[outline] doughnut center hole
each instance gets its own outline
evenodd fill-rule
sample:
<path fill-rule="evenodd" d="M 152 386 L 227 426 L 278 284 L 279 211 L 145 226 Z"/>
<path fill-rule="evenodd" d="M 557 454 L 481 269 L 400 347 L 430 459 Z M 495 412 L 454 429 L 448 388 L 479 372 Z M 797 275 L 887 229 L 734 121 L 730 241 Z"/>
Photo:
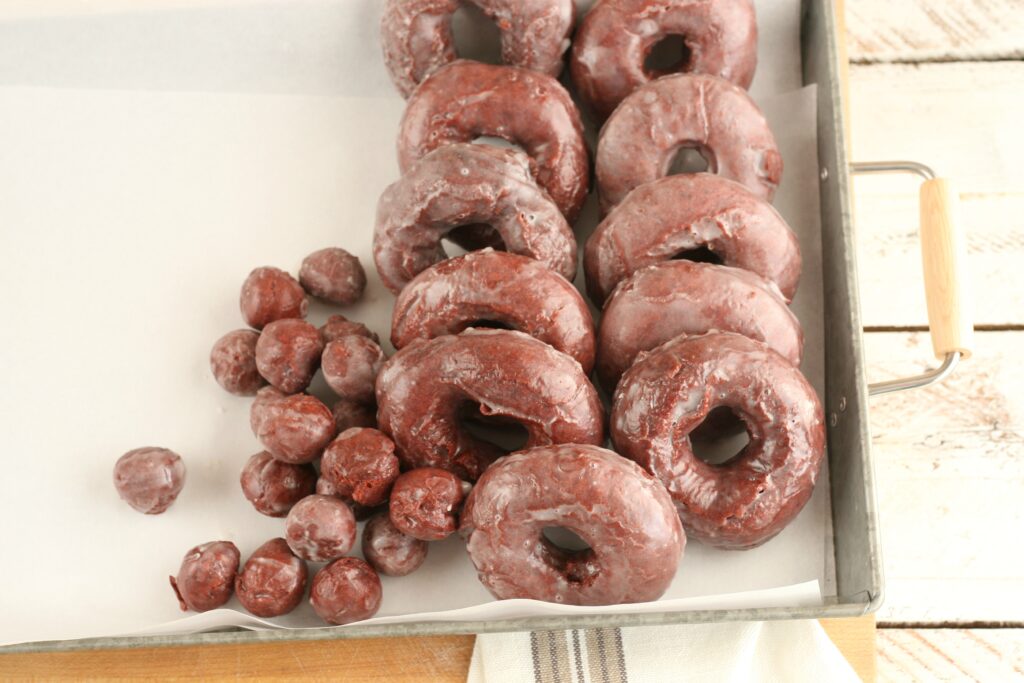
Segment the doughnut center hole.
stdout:
<path fill-rule="evenodd" d="M 466 401 L 459 410 L 459 421 L 460 427 L 473 437 L 494 447 L 501 452 L 506 454 L 521 450 L 526 446 L 529 439 L 529 432 L 523 425 L 516 421 L 502 416 L 484 414 L 479 404 L 471 401 Z"/>
<path fill-rule="evenodd" d="M 695 262 L 708 263 L 719 265 L 723 264 L 722 259 L 714 252 L 706 246 L 702 246 L 694 249 L 682 251 L 673 256 L 673 260 L 687 260 Z"/>
<path fill-rule="evenodd" d="M 591 549 L 588 543 L 577 534 L 568 528 L 557 526 L 551 526 L 543 528 L 542 533 L 543 537 L 553 545 L 560 549 L 569 553 L 577 553 Z"/>
<path fill-rule="evenodd" d="M 486 329 L 497 329 L 515 331 L 516 328 L 508 324 L 501 321 L 485 319 L 473 320 L 467 324 L 465 329 L 471 328 Z"/>
<path fill-rule="evenodd" d="M 705 419 L 690 435 L 691 447 L 695 457 L 712 466 L 724 466 L 743 453 L 750 441 L 745 422 L 734 410 L 727 406 L 721 406 L 712 410 Z"/>
<path fill-rule="evenodd" d="M 667 175 L 688 174 L 706 172 L 715 172 L 714 163 L 710 151 L 702 146 L 694 143 L 681 145 L 671 159 L 667 171 Z"/>
<path fill-rule="evenodd" d="M 506 251 L 505 244 L 498 231 L 488 224 L 484 223 L 473 223 L 454 227 L 441 239 L 441 246 L 447 257 L 451 258 L 462 255 L 470 251 L 481 249 L 489 247 L 497 251 Z"/>
<path fill-rule="evenodd" d="M 474 4 L 463 1 L 452 17 L 452 30 L 455 50 L 457 57 L 490 64 L 502 64 L 501 33 L 496 23 Z"/>
<path fill-rule="evenodd" d="M 670 34 L 661 39 L 648 50 L 644 65 L 644 70 L 648 76 L 655 78 L 664 75 L 684 71 L 689 65 L 692 58 L 692 52 L 686 43 L 684 36 L 676 34 Z"/>

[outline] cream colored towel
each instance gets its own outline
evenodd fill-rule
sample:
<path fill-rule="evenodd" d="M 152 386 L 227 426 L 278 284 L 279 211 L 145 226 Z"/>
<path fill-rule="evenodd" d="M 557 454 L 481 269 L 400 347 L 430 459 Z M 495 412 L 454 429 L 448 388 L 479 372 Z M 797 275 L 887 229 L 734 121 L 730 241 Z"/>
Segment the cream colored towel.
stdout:
<path fill-rule="evenodd" d="M 480 635 L 477 639 L 468 676 L 468 683 L 619 683 L 697 681 L 731 682 L 776 681 L 788 683 L 808 682 L 857 681 L 857 676 L 816 620 L 804 621 L 753 622 L 491 634 Z"/>

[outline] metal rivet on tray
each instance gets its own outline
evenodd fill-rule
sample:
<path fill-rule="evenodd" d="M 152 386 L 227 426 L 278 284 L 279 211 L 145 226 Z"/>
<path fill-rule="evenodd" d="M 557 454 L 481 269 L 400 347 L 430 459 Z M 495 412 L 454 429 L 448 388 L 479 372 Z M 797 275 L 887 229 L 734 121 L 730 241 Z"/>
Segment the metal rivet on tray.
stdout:
<path fill-rule="evenodd" d="M 847 407 L 847 400 L 845 396 L 842 396 L 839 401 L 838 408 L 840 412 L 844 412 Z"/>
<path fill-rule="evenodd" d="M 829 175 L 827 168 L 823 167 L 820 172 L 820 177 L 821 181 L 825 181 L 828 179 Z"/>
<path fill-rule="evenodd" d="M 830 426 L 834 427 L 837 425 L 838 421 L 838 415 L 834 412 L 830 414 L 829 422 Z"/>

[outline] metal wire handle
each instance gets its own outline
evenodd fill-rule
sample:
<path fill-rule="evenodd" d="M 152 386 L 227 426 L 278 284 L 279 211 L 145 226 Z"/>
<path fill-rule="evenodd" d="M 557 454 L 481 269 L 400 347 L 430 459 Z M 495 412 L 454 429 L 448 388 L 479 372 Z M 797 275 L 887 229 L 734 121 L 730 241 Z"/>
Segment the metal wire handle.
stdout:
<path fill-rule="evenodd" d="M 943 361 L 939 366 L 917 375 L 870 384 L 868 388 L 869 395 L 878 395 L 923 387 L 945 379 L 957 366 L 964 355 L 964 351 L 960 349 L 946 350 Z M 936 175 L 932 169 L 924 164 L 912 161 L 888 161 L 884 162 L 856 162 L 849 165 L 853 174 L 870 174 L 900 172 L 916 174 L 926 181 L 936 181 Z M 932 331 L 934 336 L 934 324 L 932 324 Z M 932 312 L 930 307 L 930 318 Z"/>

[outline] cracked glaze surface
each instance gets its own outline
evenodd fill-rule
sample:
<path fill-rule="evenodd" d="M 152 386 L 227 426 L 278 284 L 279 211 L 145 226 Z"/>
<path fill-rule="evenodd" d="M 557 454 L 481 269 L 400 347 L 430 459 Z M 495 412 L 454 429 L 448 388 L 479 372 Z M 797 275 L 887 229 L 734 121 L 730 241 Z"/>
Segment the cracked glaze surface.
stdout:
<path fill-rule="evenodd" d="M 465 496 L 461 480 L 449 471 L 431 467 L 411 469 L 399 476 L 391 493 L 389 504 L 389 517 L 393 525 L 402 533 L 423 541 L 441 541 L 457 529 L 459 508 Z"/>
<path fill-rule="evenodd" d="M 318 474 L 311 464 L 290 464 L 276 459 L 266 451 L 261 451 L 248 459 L 240 474 L 240 483 L 243 494 L 259 513 L 273 517 L 284 517 L 295 504 L 314 492 Z"/>
<path fill-rule="evenodd" d="M 290 318 L 276 320 L 267 324 L 257 340 L 255 348 L 255 362 L 260 374 L 279 390 L 287 394 L 292 394 L 302 391 L 308 386 L 320 364 L 321 356 L 324 346 L 318 329 L 303 319 Z"/>
<path fill-rule="evenodd" d="M 227 333 L 215 342 L 209 357 L 211 371 L 219 385 L 230 393 L 240 396 L 254 396 L 258 390 L 268 382 L 258 372 L 255 357 L 255 350 L 260 333 L 250 329 L 239 329 Z"/>
<path fill-rule="evenodd" d="M 706 173 L 669 176 L 636 189 L 600 223 L 585 245 L 584 257 L 587 291 L 594 303 L 602 304 L 619 282 L 643 267 L 673 258 L 682 252 L 705 247 L 715 254 L 726 265 L 751 271 L 774 283 L 788 303 L 796 292 L 802 265 L 799 245 L 796 236 L 776 210 L 737 183 Z"/>
<path fill-rule="evenodd" d="M 318 399 L 308 394 L 281 395 L 269 391 L 265 388 L 259 391 L 251 407 L 250 416 L 250 425 L 263 446 L 273 457 L 287 463 L 298 464 L 311 462 L 319 456 L 334 437 L 336 427 L 335 418 L 331 410 Z"/>
<path fill-rule="evenodd" d="M 661 596 L 674 578 L 686 539 L 666 489 L 634 463 L 610 451 L 594 446 L 572 444 L 541 447 L 508 455 L 487 470 L 470 493 L 463 510 L 460 532 L 467 542 L 467 550 L 485 587 L 499 599 L 528 598 L 577 605 L 598 605 L 653 601 Z M 541 535 L 545 527 L 562 527 L 574 531 L 591 549 L 573 552 L 560 549 Z"/>
<path fill-rule="evenodd" d="M 382 588 L 380 580 L 375 571 L 362 559 L 351 557 L 344 557 L 333 561 L 318 572 L 313 579 L 310 594 L 310 603 L 316 613 L 328 623 L 338 625 L 366 619 L 374 615 L 379 608 L 382 597 Z"/>
<path fill-rule="evenodd" d="M 799 322 L 773 284 L 746 270 L 683 260 L 660 262 L 639 270 L 617 287 L 605 306 L 598 335 L 598 374 L 604 387 L 612 393 L 621 376 L 632 364 L 640 352 L 648 351 L 680 335 L 701 335 L 711 331 L 735 332 L 768 344 L 799 368 L 803 343 L 803 332 Z"/>
<path fill-rule="evenodd" d="M 570 65 L 573 81 L 582 97 L 602 118 L 610 115 L 617 105 L 636 88 L 670 72 L 645 69 L 645 61 L 651 49 L 666 36 L 681 35 L 690 56 L 676 70 L 694 73 L 716 75 L 747 89 L 753 79 L 757 61 L 757 23 L 752 0 L 601 0 L 585 15 L 574 38 Z"/>
<path fill-rule="evenodd" d="M 230 598 L 233 592 L 235 579 L 239 568 L 240 556 L 238 548 L 231 541 L 216 541 L 199 545 L 189 550 L 184 557 L 177 575 L 169 577 L 170 584 L 175 593 L 182 611 L 192 610 L 198 612 L 208 611 L 224 605 Z"/>
<path fill-rule="evenodd" d="M 420 85 L 410 98 L 401 123 L 398 141 L 398 160 L 403 173 L 407 173 L 415 161 L 434 149 L 457 142 L 470 142 L 481 136 L 493 136 L 521 146 L 531 158 L 530 166 L 537 183 L 546 190 L 570 223 L 575 221 L 586 197 L 589 184 L 589 162 L 579 112 L 567 92 L 557 80 L 544 74 L 508 66 L 498 66 L 460 60 L 440 69 Z"/>
<path fill-rule="evenodd" d="M 275 267 L 266 266 L 253 269 L 243 283 L 240 294 L 240 309 L 245 323 L 259 330 L 272 321 L 287 318 L 302 318 L 307 314 L 308 302 L 305 292 L 297 280 L 287 273 Z"/>
<path fill-rule="evenodd" d="M 530 177 L 528 159 L 521 151 L 474 144 L 452 144 L 433 151 L 417 163 L 400 179 L 387 188 L 378 202 L 374 241 L 374 259 L 382 282 L 396 294 L 420 272 L 448 258 L 440 242 L 453 228 L 473 224 L 488 224 L 499 234 L 507 251 L 536 259 L 571 281 L 576 272 L 576 243 L 574 234 L 558 208 Z"/>
<path fill-rule="evenodd" d="M 576 361 L 538 340 L 516 331 L 471 329 L 461 333 L 413 343 L 398 351 L 384 366 L 377 381 L 378 417 L 380 429 L 393 438 L 404 467 L 437 467 L 451 471 L 468 480 L 475 480 L 489 464 L 503 453 L 498 448 L 471 435 L 459 425 L 460 410 L 468 403 L 478 403 L 483 416 L 505 418 L 521 424 L 528 432 L 527 447 L 561 443 L 602 444 L 604 437 L 603 410 L 596 391 Z"/>
<path fill-rule="evenodd" d="M 241 605 L 252 614 L 262 617 L 280 616 L 292 611 L 302 599 L 308 578 L 308 568 L 304 561 L 293 554 L 283 538 L 274 538 L 261 545 L 247 560 L 235 580 L 235 591 Z"/>
<path fill-rule="evenodd" d="M 352 509 L 344 502 L 336 497 L 325 495 L 309 495 L 298 502 L 288 513 L 285 528 L 285 537 L 289 547 L 300 558 L 315 562 L 326 562 L 345 555 L 352 548 L 356 538 L 356 521 Z"/>
<path fill-rule="evenodd" d="M 374 399 L 374 383 L 385 358 L 384 352 L 374 340 L 368 337 L 354 334 L 334 339 L 324 347 L 321 359 L 321 369 L 327 385 L 341 398 L 363 404 L 371 404 Z"/>
<path fill-rule="evenodd" d="M 381 41 L 385 64 L 395 85 L 404 97 L 408 97 L 419 83 L 433 72 L 457 58 L 451 27 L 452 16 L 461 4 L 458 0 L 387 0 L 381 22 Z M 572 0 L 469 0 L 494 22 L 501 33 L 502 59 L 504 63 L 557 76 L 562 68 L 562 57 L 568 47 L 574 19 L 574 4 Z"/>
<path fill-rule="evenodd" d="M 824 428 L 822 407 L 814 390 L 796 367 L 765 345 L 735 333 L 712 333 L 701 337 L 678 337 L 642 357 L 622 378 L 614 396 L 610 430 L 617 451 L 641 464 L 667 486 L 688 534 L 714 546 L 731 550 L 757 547 L 777 534 L 796 516 L 811 496 L 824 452 Z M 729 406 L 745 421 L 750 442 L 737 456 L 721 465 L 710 465 L 695 457 L 689 436 L 715 406 Z"/>
<path fill-rule="evenodd" d="M 171 506 L 184 487 L 186 475 L 186 467 L 180 456 L 169 449 L 157 447 L 144 447 L 129 451 L 118 459 L 113 470 L 113 481 L 120 498 L 126 502 L 134 509 L 145 514 L 161 514 Z"/>
<path fill-rule="evenodd" d="M 741 88 L 723 79 L 708 75 L 678 74 L 664 77 L 638 88 L 621 103 L 601 130 L 596 155 L 596 174 L 602 211 L 606 212 L 625 198 L 631 190 L 666 175 L 678 150 L 685 147 L 693 147 L 699 150 L 708 162 L 708 171 L 743 184 L 760 198 L 770 202 L 782 177 L 783 161 L 765 117 L 749 95 Z"/>
<path fill-rule="evenodd" d="M 333 488 L 332 495 L 350 499 L 361 505 L 372 507 L 386 502 L 392 486 L 399 475 L 399 459 L 394 455 L 395 445 L 389 438 L 374 428 L 352 428 L 341 433 L 325 450 L 321 462 L 321 476 L 330 482 Z"/>
<path fill-rule="evenodd" d="M 533 259 L 513 254 L 486 249 L 444 261 L 422 272 L 401 291 L 393 309 L 391 340 L 395 348 L 402 348 L 417 339 L 428 339 L 447 334 L 456 334 L 481 321 L 500 323 L 530 335 L 575 358 L 588 375 L 593 366 L 595 351 L 594 323 L 586 302 L 570 282 Z"/>
<path fill-rule="evenodd" d="M 362 538 L 362 551 L 366 561 L 380 573 L 390 576 L 405 576 L 419 568 L 425 560 L 428 552 L 428 543 L 402 533 L 391 521 L 388 513 L 374 515 L 368 520 L 364 528 Z"/>

